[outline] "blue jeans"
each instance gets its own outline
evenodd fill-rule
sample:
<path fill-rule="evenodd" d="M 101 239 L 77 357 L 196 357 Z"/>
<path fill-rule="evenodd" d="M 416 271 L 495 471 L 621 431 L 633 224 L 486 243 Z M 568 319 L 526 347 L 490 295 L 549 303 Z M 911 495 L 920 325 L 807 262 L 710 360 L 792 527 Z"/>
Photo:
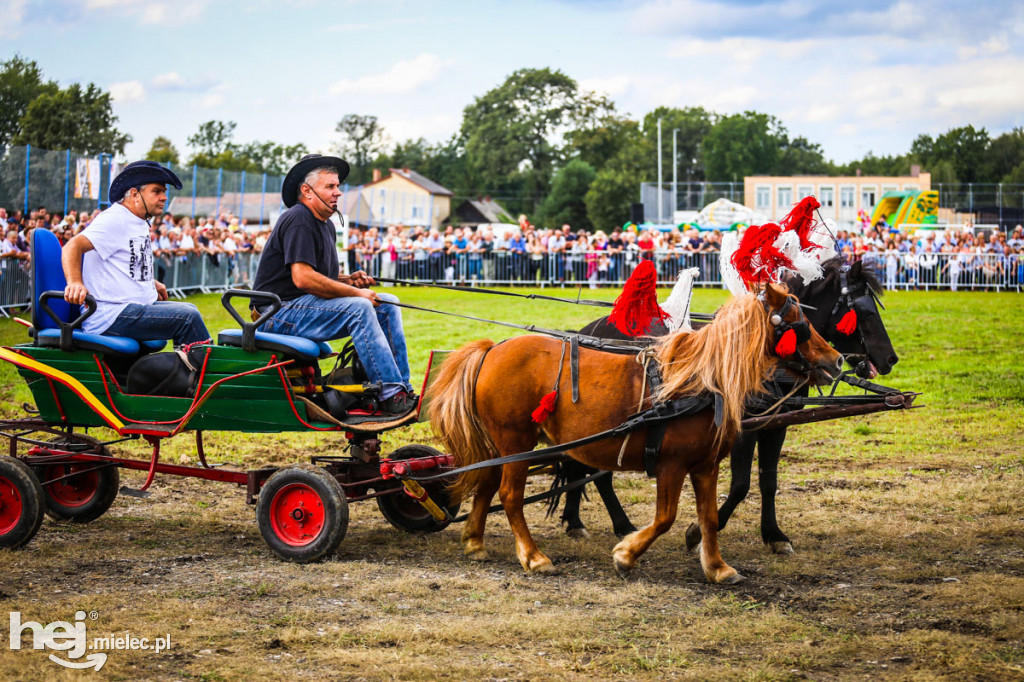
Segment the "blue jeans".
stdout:
<path fill-rule="evenodd" d="M 166 301 L 158 301 L 149 305 L 129 304 L 102 334 L 106 335 L 132 338 L 140 341 L 172 339 L 174 347 L 209 339 L 210 335 L 196 306 L 190 303 Z"/>
<path fill-rule="evenodd" d="M 360 297 L 324 298 L 308 294 L 285 303 L 279 311 L 261 327 L 260 331 L 298 336 L 317 341 L 327 341 L 351 336 L 357 352 L 371 382 L 381 381 L 385 387 L 380 397 L 385 399 L 402 390 L 412 391 L 409 364 L 400 308 L 385 303 L 399 301 L 393 294 L 379 293 L 379 297 L 383 304 L 375 308 L 369 300 Z"/>

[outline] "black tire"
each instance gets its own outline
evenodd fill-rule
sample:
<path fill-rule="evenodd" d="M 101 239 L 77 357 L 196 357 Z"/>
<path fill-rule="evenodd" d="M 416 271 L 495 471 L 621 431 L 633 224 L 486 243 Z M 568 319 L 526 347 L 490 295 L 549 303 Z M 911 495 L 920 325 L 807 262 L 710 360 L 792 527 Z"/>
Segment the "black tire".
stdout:
<path fill-rule="evenodd" d="M 14 549 L 25 545 L 36 535 L 43 521 L 44 511 L 43 491 L 39 482 L 29 467 L 21 461 L 8 456 L 0 456 L 0 548 Z"/>
<path fill-rule="evenodd" d="M 378 506 L 384 518 L 396 528 L 413 533 L 432 533 L 442 530 L 450 524 L 450 520 L 438 521 L 417 501 L 406 493 L 402 484 L 398 482 L 396 492 L 378 497 Z M 421 484 L 432 500 L 452 517 L 456 516 L 460 505 L 453 503 L 448 491 L 449 479 L 442 479 L 437 481 Z M 397 460 L 419 457 L 438 456 L 443 454 L 428 446 L 416 444 L 400 447 L 389 455 L 388 459 Z"/>
<path fill-rule="evenodd" d="M 299 464 L 280 469 L 269 478 L 260 491 L 256 507 L 257 521 L 262 536 L 269 548 L 280 558 L 294 563 L 308 563 L 318 561 L 331 554 L 337 549 L 346 534 L 349 518 L 347 500 L 341 486 L 334 477 L 322 468 L 308 464 Z"/>
<path fill-rule="evenodd" d="M 36 465 L 31 468 L 41 483 L 44 496 L 46 514 L 54 519 L 82 523 L 91 522 L 106 513 L 112 505 L 118 494 L 120 486 L 119 468 L 94 462 L 74 462 L 76 463 Z M 74 476 L 77 471 L 84 472 Z"/>

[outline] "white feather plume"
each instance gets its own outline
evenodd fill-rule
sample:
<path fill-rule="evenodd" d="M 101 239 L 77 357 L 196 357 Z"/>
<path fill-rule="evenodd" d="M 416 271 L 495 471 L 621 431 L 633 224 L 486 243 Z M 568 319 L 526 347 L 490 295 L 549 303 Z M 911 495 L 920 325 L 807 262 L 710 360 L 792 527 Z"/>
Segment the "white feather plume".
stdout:
<path fill-rule="evenodd" d="M 660 306 L 669 316 L 666 325 L 671 333 L 678 330 L 692 331 L 689 312 L 693 289 L 693 282 L 699 276 L 700 270 L 696 267 L 681 270 L 678 274 L 677 281 L 665 303 Z"/>
<path fill-rule="evenodd" d="M 792 270 L 802 278 L 807 284 L 823 277 L 823 271 L 818 256 L 819 249 L 809 249 L 805 252 L 800 250 L 800 244 L 799 235 L 794 231 L 788 231 L 782 233 L 775 242 L 774 246 L 787 256 L 794 264 Z"/>
<path fill-rule="evenodd" d="M 737 231 L 724 232 L 721 240 L 720 261 L 720 271 L 722 280 L 732 295 L 738 297 L 748 293 L 742 278 L 731 262 L 731 258 L 738 248 L 739 244 L 739 235 Z"/>

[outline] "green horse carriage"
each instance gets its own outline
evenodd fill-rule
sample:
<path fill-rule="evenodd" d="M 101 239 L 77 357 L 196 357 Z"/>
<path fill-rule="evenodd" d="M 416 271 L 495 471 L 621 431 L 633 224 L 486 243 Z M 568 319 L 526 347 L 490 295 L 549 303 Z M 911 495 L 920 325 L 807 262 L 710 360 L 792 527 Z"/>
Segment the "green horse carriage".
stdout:
<path fill-rule="evenodd" d="M 159 365 L 185 367 L 187 390 L 159 396 L 161 386 L 142 394 L 130 392 L 131 376 L 167 344 L 81 332 L 81 323 L 96 308 L 93 302 L 83 314 L 63 300 L 65 281 L 60 264 L 61 246 L 51 232 L 36 230 L 32 246 L 34 300 L 29 343 L 0 348 L 0 358 L 15 365 L 33 394 L 36 415 L 0 421 L 0 433 L 9 439 L 9 455 L 0 457 L 0 548 L 24 546 L 39 530 L 44 514 L 75 522 L 90 522 L 105 513 L 119 493 L 145 497 L 156 473 L 245 485 L 248 503 L 255 505 L 260 532 L 273 552 L 287 561 L 312 562 L 333 553 L 347 532 L 349 502 L 375 498 L 384 517 L 398 528 L 413 532 L 431 532 L 445 528 L 458 508 L 448 500 L 443 479 L 423 485 L 400 478 L 412 471 L 440 473 L 453 467 L 452 458 L 424 445 L 408 445 L 382 457 L 381 433 L 417 420 L 422 404 L 409 415 L 387 421 L 369 417 L 360 404 L 376 387 L 358 381 L 358 370 L 341 362 L 325 377 L 318 361 L 336 355 L 329 345 L 299 337 L 259 332 L 259 326 L 281 305 L 276 295 L 232 289 L 221 300 L 240 327 L 219 332 L 216 343 L 196 345 L 178 358 L 162 352 Z M 315 456 L 309 462 L 284 467 L 243 470 L 208 465 L 203 448 L 203 431 L 266 433 L 309 431 L 337 432 L 345 437 L 345 456 Z M 161 462 L 160 442 L 187 431 L 195 435 L 198 467 Z M 114 456 L 108 448 L 114 443 L 142 438 L 153 447 L 149 461 Z M 258 320 L 246 322 L 230 303 L 241 296 L 272 307 Z M 120 468 L 147 471 L 145 482 L 138 490 L 120 486 Z M 85 432 L 92 427 L 106 427 L 117 435 L 104 443 Z"/>

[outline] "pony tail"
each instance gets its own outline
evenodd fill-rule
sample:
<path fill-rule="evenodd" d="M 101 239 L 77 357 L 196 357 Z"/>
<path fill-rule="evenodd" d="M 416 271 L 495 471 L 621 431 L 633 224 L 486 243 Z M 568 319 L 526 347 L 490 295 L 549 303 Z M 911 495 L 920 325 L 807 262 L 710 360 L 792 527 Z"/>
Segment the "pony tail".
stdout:
<path fill-rule="evenodd" d="M 489 438 L 480 425 L 475 407 L 475 384 L 484 356 L 495 345 L 493 341 L 486 339 L 467 343 L 445 359 L 435 380 L 427 391 L 428 414 L 434 434 L 445 444 L 446 450 L 454 456 L 457 466 L 462 466 L 490 459 L 495 450 Z M 487 470 L 477 470 L 459 476 L 450 488 L 455 499 L 461 500 L 475 491 Z"/>

